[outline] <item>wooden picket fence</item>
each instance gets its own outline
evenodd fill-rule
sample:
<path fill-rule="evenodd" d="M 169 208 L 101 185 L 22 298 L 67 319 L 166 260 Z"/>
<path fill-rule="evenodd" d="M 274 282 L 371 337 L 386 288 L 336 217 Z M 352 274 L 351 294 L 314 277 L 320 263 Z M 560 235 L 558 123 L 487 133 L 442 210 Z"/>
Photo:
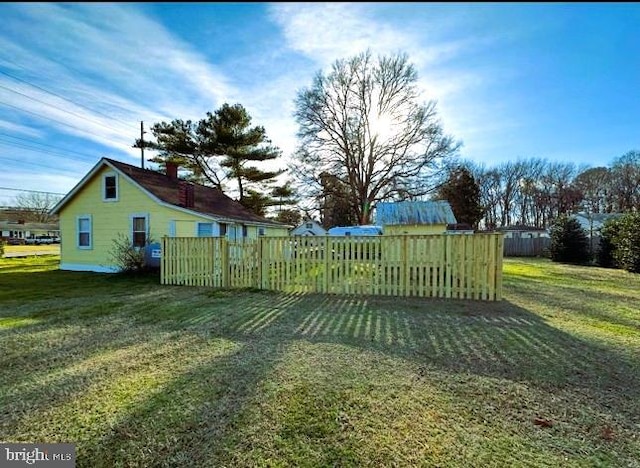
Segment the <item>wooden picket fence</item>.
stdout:
<path fill-rule="evenodd" d="M 230 242 L 223 238 L 186 238 L 164 237 L 162 241 L 161 284 L 237 288 L 249 287 L 295 293 L 315 293 L 459 298 L 481 300 L 502 300 L 502 284 L 503 233 L 466 235 L 380 236 L 372 237 L 292 237 L 262 238 L 253 241 Z"/>

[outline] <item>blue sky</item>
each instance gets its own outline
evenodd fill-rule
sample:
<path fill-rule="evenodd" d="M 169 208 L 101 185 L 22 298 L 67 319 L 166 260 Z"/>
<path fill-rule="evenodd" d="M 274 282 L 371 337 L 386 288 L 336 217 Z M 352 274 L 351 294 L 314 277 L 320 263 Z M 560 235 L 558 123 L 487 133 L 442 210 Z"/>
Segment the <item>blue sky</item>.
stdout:
<path fill-rule="evenodd" d="M 369 49 L 375 54 L 405 52 L 417 69 L 424 100 L 434 99 L 445 131 L 463 142 L 461 156 L 490 166 L 519 158 L 537 157 L 592 166 L 607 165 L 616 157 L 640 146 L 640 4 L 555 3 L 469 4 L 405 3 L 249 3 L 121 3 L 115 4 L 1 3 L 0 8 L 0 187 L 67 193 L 102 156 L 138 165 L 141 153 L 131 147 L 141 125 L 177 118 L 197 120 L 226 103 L 241 103 L 284 154 L 283 166 L 295 147 L 296 124 L 292 116 L 296 91 L 311 84 L 314 75 L 339 60 Z M 17 192 L 0 189 L 0 205 L 9 204 Z"/>

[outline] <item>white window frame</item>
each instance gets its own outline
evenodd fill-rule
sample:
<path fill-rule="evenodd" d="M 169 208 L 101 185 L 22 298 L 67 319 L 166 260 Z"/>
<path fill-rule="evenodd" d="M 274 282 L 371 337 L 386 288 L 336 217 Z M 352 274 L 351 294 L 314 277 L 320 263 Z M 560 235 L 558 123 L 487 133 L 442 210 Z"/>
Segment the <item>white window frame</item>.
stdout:
<path fill-rule="evenodd" d="M 196 222 L 195 236 L 198 237 L 209 237 L 207 236 L 201 236 L 199 235 L 200 229 L 200 225 L 210 225 L 211 227 L 211 234 L 210 238 L 215 236 L 215 231 L 216 223 L 214 222 Z"/>
<path fill-rule="evenodd" d="M 145 246 L 149 243 L 150 222 L 149 217 L 149 213 L 134 213 L 130 215 L 129 225 L 129 230 L 131 237 L 132 246 L 136 248 L 144 248 L 144 247 L 136 246 L 134 244 L 134 230 L 133 232 L 134 224 L 134 218 L 145 218 Z"/>
<path fill-rule="evenodd" d="M 109 172 L 102 175 L 102 200 L 105 202 L 117 202 L 119 199 L 119 178 L 117 173 L 113 172 Z M 106 198 L 106 179 L 109 177 L 115 177 L 115 181 L 116 195 L 114 198 Z"/>
<path fill-rule="evenodd" d="M 93 250 L 93 232 L 92 215 L 87 214 L 77 216 L 76 221 L 76 248 L 83 250 Z M 80 231 L 80 224 L 81 220 L 89 220 L 89 228 L 88 232 L 89 236 L 89 244 L 85 246 L 86 245 L 80 245 L 80 234 L 88 231 Z"/>

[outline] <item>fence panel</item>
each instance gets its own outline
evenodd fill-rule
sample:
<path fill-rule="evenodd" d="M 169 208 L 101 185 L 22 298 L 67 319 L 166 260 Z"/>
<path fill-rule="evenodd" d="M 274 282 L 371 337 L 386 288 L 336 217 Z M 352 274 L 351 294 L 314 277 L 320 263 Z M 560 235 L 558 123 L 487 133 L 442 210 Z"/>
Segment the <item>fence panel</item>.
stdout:
<path fill-rule="evenodd" d="M 353 237 L 295 237 L 261 238 L 255 241 L 229 242 L 223 238 L 162 238 L 161 283 L 166 284 L 224 287 L 251 287 L 295 293 L 320 293 L 430 297 L 488 300 L 500 300 L 502 292 L 502 259 L 504 246 L 502 234 L 492 234 Z"/>
<path fill-rule="evenodd" d="M 517 256 L 528 257 L 543 256 L 550 245 L 550 238 L 546 237 L 532 238 L 526 238 L 515 237 L 511 238 L 504 238 L 504 257 L 510 256 L 519 257 Z"/>

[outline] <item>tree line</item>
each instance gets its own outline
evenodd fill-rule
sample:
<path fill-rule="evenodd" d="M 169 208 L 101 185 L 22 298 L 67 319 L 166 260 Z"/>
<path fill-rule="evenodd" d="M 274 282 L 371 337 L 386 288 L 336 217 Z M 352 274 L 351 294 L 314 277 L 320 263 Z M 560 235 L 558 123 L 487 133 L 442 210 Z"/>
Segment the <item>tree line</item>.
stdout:
<path fill-rule="evenodd" d="M 181 120 L 155 123 L 151 129 L 155 141 L 136 141 L 134 147 L 152 148 L 157 154 L 152 160 L 163 166 L 169 161 L 180 163 L 186 179 L 215 187 L 231 195 L 248 208 L 261 215 L 271 215 L 288 224 L 297 224 L 303 214 L 318 213 L 323 226 L 371 224 L 376 203 L 380 201 L 438 199 L 449 200 L 459 221 L 487 229 L 518 224 L 546 228 L 561 215 L 578 211 L 592 213 L 640 211 L 640 151 L 631 151 L 616 158 L 609 167 L 586 168 L 571 162 L 551 162 L 540 158 L 518 159 L 491 167 L 459 159 L 461 143 L 445 133 L 437 114 L 435 101 L 421 102 L 417 73 L 405 53 L 375 57 L 368 51 L 346 59 L 336 60 L 328 72 L 318 72 L 309 86 L 299 90 L 296 95 L 294 117 L 298 126 L 298 145 L 286 169 L 267 169 L 268 163 L 282 161 L 281 151 L 271 143 L 263 126 L 252 125 L 250 115 L 241 104 L 225 104 L 199 121 Z"/>
<path fill-rule="evenodd" d="M 465 163 L 479 189 L 479 202 L 484 211 L 479 223 L 488 229 L 517 224 L 547 229 L 560 215 L 582 212 L 589 214 L 604 213 L 622 213 L 640 211 L 640 151 L 633 150 L 613 159 L 609 167 L 583 167 L 571 162 L 553 162 L 540 158 L 521 159 L 507 162 L 491 167 L 471 162 Z"/>

